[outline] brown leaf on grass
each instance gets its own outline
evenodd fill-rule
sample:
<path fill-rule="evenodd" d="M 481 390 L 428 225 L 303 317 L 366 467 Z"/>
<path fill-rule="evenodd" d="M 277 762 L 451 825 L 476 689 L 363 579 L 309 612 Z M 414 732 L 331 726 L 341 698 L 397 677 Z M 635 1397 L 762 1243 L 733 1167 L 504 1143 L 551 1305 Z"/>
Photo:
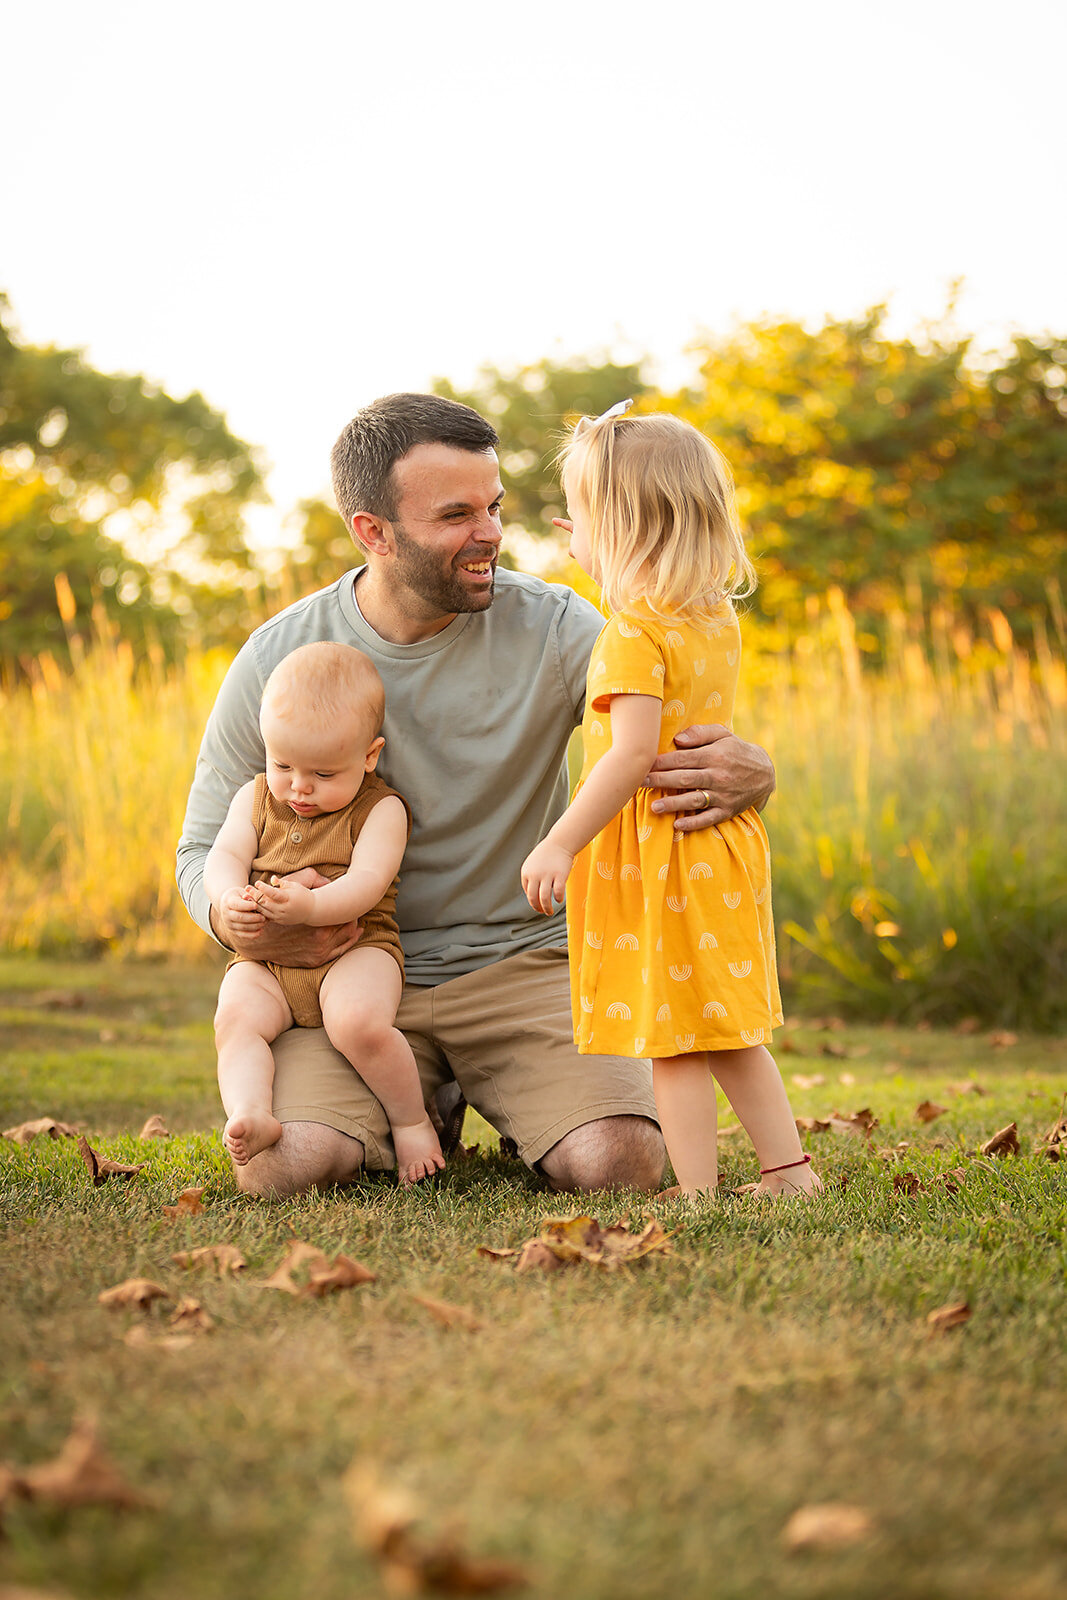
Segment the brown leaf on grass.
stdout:
<path fill-rule="evenodd" d="M 963 1018 L 954 1026 L 953 1032 L 960 1036 L 972 1035 L 981 1031 L 981 1022 L 978 1017 L 971 1015 Z"/>
<path fill-rule="evenodd" d="M 122 1343 L 135 1348 L 150 1348 L 172 1353 L 192 1348 L 197 1342 L 196 1336 L 190 1333 L 154 1333 L 143 1323 L 136 1323 L 122 1335 Z"/>
<path fill-rule="evenodd" d="M 949 1109 L 926 1099 L 917 1106 L 914 1114 L 916 1118 L 924 1123 L 928 1123 L 947 1113 Z"/>
<path fill-rule="evenodd" d="M 417 1294 L 412 1294 L 411 1298 L 431 1314 L 433 1318 L 447 1328 L 459 1328 L 468 1332 L 479 1331 L 484 1325 L 483 1321 L 467 1308 L 455 1305 Z"/>
<path fill-rule="evenodd" d="M 98 1303 L 110 1309 L 122 1309 L 134 1307 L 147 1311 L 156 1299 L 173 1299 L 170 1293 L 161 1285 L 145 1278 L 133 1278 L 122 1282 L 115 1286 L 98 1294 Z"/>
<path fill-rule="evenodd" d="M 229 1273 L 234 1274 L 247 1268 L 247 1262 L 237 1247 L 226 1243 L 220 1243 L 186 1251 L 177 1252 L 170 1258 L 174 1263 L 188 1270 L 205 1265 L 213 1265 L 220 1276 Z"/>
<path fill-rule="evenodd" d="M 90 1175 L 94 1187 L 99 1187 L 111 1177 L 131 1177 L 137 1175 L 147 1163 L 133 1164 L 120 1163 L 99 1155 L 89 1144 L 83 1135 L 78 1135 L 78 1149 Z"/>
<path fill-rule="evenodd" d="M 15 1473 L 16 1490 L 23 1497 L 66 1507 L 94 1504 L 103 1504 L 123 1508 L 146 1506 L 152 1502 L 127 1484 L 101 1446 L 96 1425 L 90 1419 L 80 1419 L 73 1424 L 70 1434 L 54 1460 Z"/>
<path fill-rule="evenodd" d="M 170 1132 L 160 1115 L 154 1114 L 147 1120 L 142 1128 L 138 1137 L 142 1139 L 155 1138 L 171 1138 Z"/>
<path fill-rule="evenodd" d="M 204 1186 L 188 1188 L 182 1191 L 173 1205 L 163 1205 L 162 1214 L 172 1219 L 176 1219 L 203 1211 L 202 1199 Z"/>
<path fill-rule="evenodd" d="M 791 1074 L 791 1081 L 798 1089 L 805 1090 L 823 1086 L 826 1081 L 824 1074 L 819 1073 L 815 1074 Z"/>
<path fill-rule="evenodd" d="M 1014 1121 L 999 1130 L 980 1146 L 980 1153 L 985 1156 L 994 1156 L 1000 1158 L 1018 1154 L 1020 1149 L 1017 1125 Z"/>
<path fill-rule="evenodd" d="M 413 1530 L 418 1514 L 414 1500 L 404 1488 L 386 1482 L 360 1462 L 349 1469 L 343 1480 L 343 1491 L 353 1514 L 355 1538 L 360 1546 L 380 1562 L 387 1587 L 394 1593 L 406 1595 L 428 1593 L 459 1595 L 489 1594 L 526 1585 L 530 1578 L 515 1564 L 467 1555 L 456 1533 L 443 1534 L 433 1539 L 418 1536 Z"/>
<path fill-rule="evenodd" d="M 74 1126 L 47 1116 L 19 1124 L 3 1131 L 2 1137 L 21 1145 L 29 1144 L 35 1137 L 46 1133 L 50 1138 L 70 1137 L 78 1137 L 79 1130 Z"/>
<path fill-rule="evenodd" d="M 31 1588 L 20 1584 L 12 1584 L 0 1583 L 0 1600 L 68 1600 L 68 1596 L 52 1589 L 46 1590 L 35 1587 Z"/>
<path fill-rule="evenodd" d="M 914 1171 L 910 1171 L 893 1174 L 892 1181 L 894 1190 L 911 1195 L 927 1187 Z"/>
<path fill-rule="evenodd" d="M 1018 1043 L 1018 1034 L 1008 1030 L 999 1030 L 990 1034 L 989 1041 L 994 1048 L 1009 1048 Z"/>
<path fill-rule="evenodd" d="M 376 1274 L 344 1254 L 337 1254 L 332 1264 L 321 1250 L 300 1240 L 292 1240 L 284 1258 L 269 1278 L 255 1287 L 277 1289 L 300 1298 L 321 1298 L 329 1293 L 376 1281 Z M 294 1272 L 305 1268 L 308 1272 L 307 1280 L 302 1283 L 295 1278 Z"/>
<path fill-rule="evenodd" d="M 984 1096 L 989 1092 L 973 1079 L 956 1081 L 947 1085 L 947 1092 L 956 1096 L 961 1096 L 972 1094 L 979 1096 Z"/>
<path fill-rule="evenodd" d="M 169 1326 L 181 1332 L 196 1333 L 204 1333 L 212 1331 L 215 1326 L 214 1319 L 207 1314 L 198 1300 L 190 1297 L 183 1297 L 168 1320 Z"/>
<path fill-rule="evenodd" d="M 940 1334 L 962 1325 L 968 1321 L 972 1314 L 969 1304 L 964 1301 L 945 1305 L 928 1314 L 926 1320 L 930 1336 Z"/>
<path fill-rule="evenodd" d="M 799 1117 L 795 1119 L 798 1132 L 823 1133 L 829 1131 L 831 1125 L 829 1120 L 824 1120 L 811 1117 Z"/>
<path fill-rule="evenodd" d="M 507 1260 L 513 1260 L 519 1253 L 516 1249 L 508 1248 L 497 1248 L 481 1245 L 476 1248 L 476 1253 L 479 1257 L 500 1262 Z"/>
<path fill-rule="evenodd" d="M 840 1059 L 848 1058 L 851 1052 L 847 1046 L 835 1041 L 823 1041 L 819 1048 L 819 1053 L 825 1056 Z"/>
<path fill-rule="evenodd" d="M 842 1503 L 830 1502 L 802 1507 L 791 1516 L 781 1533 L 783 1541 L 789 1553 L 843 1549 L 861 1542 L 870 1537 L 874 1530 L 874 1523 L 869 1513 L 861 1508 Z"/>
<path fill-rule="evenodd" d="M 833 1111 L 829 1120 L 831 1131 L 839 1132 L 869 1140 L 873 1131 L 879 1124 L 879 1120 L 869 1108 L 862 1108 L 851 1113 L 843 1113 L 837 1110 Z"/>
<path fill-rule="evenodd" d="M 850 1087 L 855 1085 L 857 1080 L 854 1074 L 850 1072 L 839 1073 L 838 1080 L 839 1084 Z"/>
<path fill-rule="evenodd" d="M 1067 1115 L 1064 1114 L 1061 1106 L 1061 1115 L 1036 1144 L 1038 1151 L 1044 1153 L 1048 1159 L 1055 1161 L 1063 1160 L 1067 1149 Z"/>
<path fill-rule="evenodd" d="M 546 1219 L 538 1236 L 525 1242 L 515 1263 L 515 1271 L 552 1270 L 581 1260 L 606 1269 L 621 1268 L 653 1253 L 669 1251 L 671 1236 L 658 1220 L 650 1219 L 639 1233 L 630 1232 L 627 1219 L 604 1229 L 596 1219 L 584 1215 L 561 1219 Z M 483 1245 L 478 1252 L 492 1259 L 503 1260 L 514 1256 L 514 1252 L 492 1251 Z"/>
<path fill-rule="evenodd" d="M 86 1004 L 86 997 L 83 992 L 68 990 L 55 990 L 51 991 L 43 991 L 38 994 L 34 1003 L 41 1008 L 51 1010 L 70 1010 L 83 1009 Z"/>
<path fill-rule="evenodd" d="M 561 1257 L 551 1250 L 545 1242 L 539 1239 L 530 1239 L 522 1247 L 515 1265 L 515 1270 L 518 1274 L 534 1271 L 546 1271 L 550 1272 L 561 1270 L 565 1264 Z"/>

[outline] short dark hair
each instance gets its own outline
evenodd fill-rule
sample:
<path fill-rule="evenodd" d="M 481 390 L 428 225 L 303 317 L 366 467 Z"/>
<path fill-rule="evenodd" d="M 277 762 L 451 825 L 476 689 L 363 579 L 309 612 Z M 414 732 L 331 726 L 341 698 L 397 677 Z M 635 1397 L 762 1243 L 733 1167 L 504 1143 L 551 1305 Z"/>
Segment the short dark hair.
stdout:
<path fill-rule="evenodd" d="M 333 486 L 338 508 L 350 531 L 353 515 L 361 510 L 394 522 L 397 515 L 396 487 L 392 475 L 395 464 L 417 445 L 425 443 L 439 443 L 474 453 L 483 453 L 498 444 L 498 436 L 491 424 L 470 407 L 434 394 L 400 393 L 381 397 L 358 412 L 341 433 L 331 452 Z"/>

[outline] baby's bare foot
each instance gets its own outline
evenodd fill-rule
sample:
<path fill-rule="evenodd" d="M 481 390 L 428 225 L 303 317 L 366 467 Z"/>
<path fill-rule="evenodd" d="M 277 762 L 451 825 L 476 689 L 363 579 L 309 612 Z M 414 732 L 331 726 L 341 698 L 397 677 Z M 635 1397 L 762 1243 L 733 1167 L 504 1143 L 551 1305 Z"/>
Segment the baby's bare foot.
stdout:
<path fill-rule="evenodd" d="M 223 1135 L 224 1145 L 236 1165 L 244 1165 L 260 1152 L 278 1142 L 282 1132 L 282 1125 L 270 1112 L 254 1110 L 236 1113 L 227 1120 Z"/>
<path fill-rule="evenodd" d="M 428 1115 L 421 1122 L 411 1125 L 393 1126 L 392 1134 L 397 1160 L 398 1179 L 403 1187 L 410 1187 L 432 1175 L 445 1166 L 445 1161 L 436 1132 Z"/>

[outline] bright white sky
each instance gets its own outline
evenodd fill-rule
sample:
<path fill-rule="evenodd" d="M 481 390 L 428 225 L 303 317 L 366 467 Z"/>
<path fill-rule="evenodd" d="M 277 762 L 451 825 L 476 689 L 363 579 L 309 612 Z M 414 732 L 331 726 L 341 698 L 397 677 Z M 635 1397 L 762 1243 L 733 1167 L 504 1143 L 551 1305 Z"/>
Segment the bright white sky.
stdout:
<path fill-rule="evenodd" d="M 856 0 L 541 0 L 408 5 L 399 0 L 186 0 L 170 8 L 132 0 L 58 0 L 10 9 L 0 31 L 4 64 L 0 276 L 25 339 L 83 347 L 101 369 L 144 372 L 179 396 L 196 387 L 271 461 L 276 519 L 302 496 L 327 491 L 329 446 L 353 410 L 384 391 L 426 387 L 436 373 L 463 384 L 481 364 L 649 350 L 676 380 L 684 345 L 697 331 L 772 312 L 817 321 L 889 298 L 899 331 L 939 315 L 950 279 L 967 281 L 956 321 L 990 346 L 1011 330 L 1067 332 L 1067 220 L 1062 69 L 1067 56 L 1067 4 L 1056 0 L 899 0 L 889 7 Z"/>

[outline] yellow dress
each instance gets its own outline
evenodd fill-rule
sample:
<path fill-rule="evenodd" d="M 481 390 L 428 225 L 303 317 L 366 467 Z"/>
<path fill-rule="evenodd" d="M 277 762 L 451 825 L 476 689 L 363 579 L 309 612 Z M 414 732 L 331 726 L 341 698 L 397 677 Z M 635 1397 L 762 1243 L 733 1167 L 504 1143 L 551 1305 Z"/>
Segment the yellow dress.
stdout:
<path fill-rule="evenodd" d="M 669 1057 L 704 1050 L 739 1048 L 769 1042 L 772 1028 L 782 1022 L 771 908 L 769 844 L 761 819 L 753 809 L 715 827 L 675 838 L 672 817 L 651 812 L 656 790 L 642 789 L 576 859 L 568 881 L 567 906 L 574 1030 L 579 1053 Z M 584 761 L 580 783 L 611 744 L 610 698 L 623 692 L 650 695 L 663 701 L 659 752 L 668 751 L 681 728 L 700 723 L 731 723 L 740 656 L 740 634 L 733 608 L 724 604 L 709 626 L 656 617 L 641 601 L 608 620 L 595 645 L 589 666 L 583 730 Z"/>

